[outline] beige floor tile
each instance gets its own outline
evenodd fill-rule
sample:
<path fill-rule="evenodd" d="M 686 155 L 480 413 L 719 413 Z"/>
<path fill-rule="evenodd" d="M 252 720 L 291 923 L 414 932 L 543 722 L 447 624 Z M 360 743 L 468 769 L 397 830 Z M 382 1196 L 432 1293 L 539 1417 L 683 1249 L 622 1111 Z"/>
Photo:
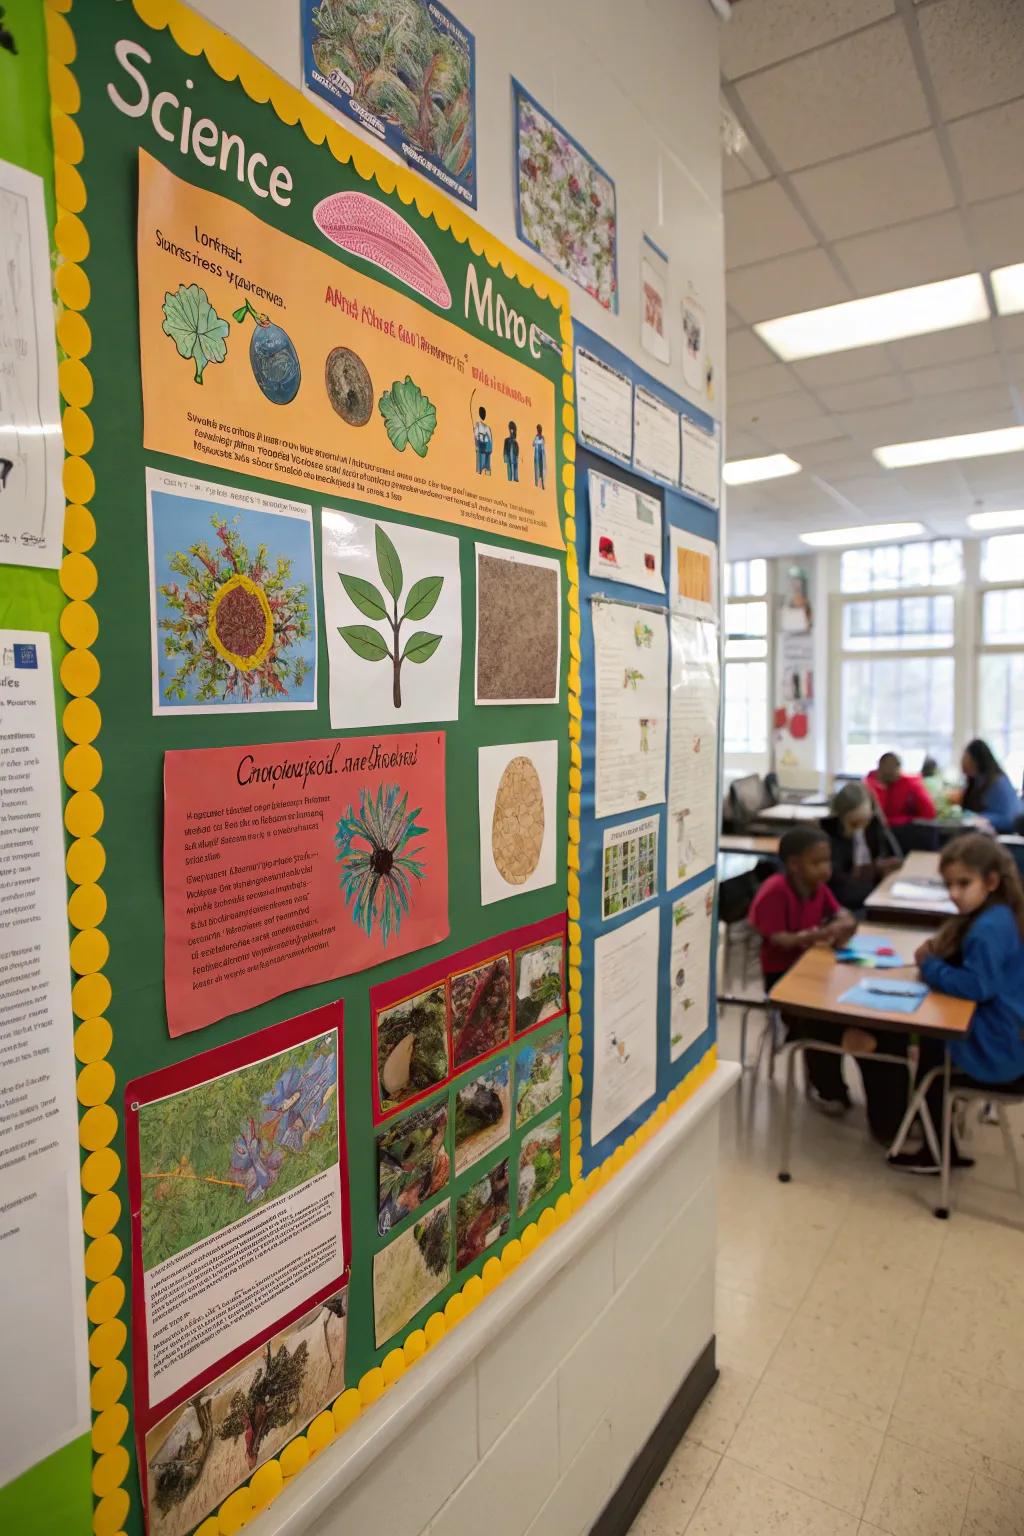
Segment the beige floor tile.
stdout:
<path fill-rule="evenodd" d="M 801 1315 L 843 1325 L 859 1331 L 864 1338 L 892 1348 L 909 1347 L 916 1332 L 930 1281 L 918 1270 L 877 1258 L 854 1259 L 830 1255 L 821 1265 L 799 1309 Z"/>
<path fill-rule="evenodd" d="M 960 1290 L 984 1300 L 997 1301 L 1005 1291 L 1024 1299 L 1024 1229 L 1018 1212 L 1018 1226 L 1003 1225 L 956 1211 L 950 1222 L 935 1271 L 936 1280 L 950 1283 Z"/>
<path fill-rule="evenodd" d="M 756 1391 L 738 1427 L 729 1448 L 729 1457 L 860 1519 L 882 1443 L 882 1434 L 821 1406 L 804 1403 L 792 1395 L 762 1384 Z"/>
<path fill-rule="evenodd" d="M 676 1450 L 630 1530 L 630 1536 L 683 1536 L 705 1490 L 719 1463 L 720 1457 L 703 1446 L 684 1441 Z"/>
<path fill-rule="evenodd" d="M 774 1237 L 746 1229 L 736 1238 L 727 1237 L 720 1243 L 717 1261 L 717 1281 L 727 1288 L 765 1297 L 787 1307 L 796 1306 L 804 1296 L 828 1250 L 831 1238 L 825 1233 L 816 1242 L 813 1235 L 801 1232 Z"/>
<path fill-rule="evenodd" d="M 769 1299 L 719 1287 L 716 1300 L 716 1332 L 717 1354 L 719 1362 L 751 1376 L 760 1377 L 793 1315 L 793 1310 Z"/>
<path fill-rule="evenodd" d="M 855 1518 L 751 1468 L 735 1462 L 728 1455 L 722 1461 L 686 1531 L 686 1536 L 857 1536 L 858 1522 Z"/>
<path fill-rule="evenodd" d="M 946 1459 L 949 1463 L 993 1476 L 990 1462 L 1024 1473 L 1024 1396 L 972 1375 L 960 1373 L 911 1356 L 894 1408 L 888 1431 L 890 1437 Z"/>
<path fill-rule="evenodd" d="M 829 1257 L 855 1261 L 890 1262 L 929 1276 L 934 1273 L 946 1234 L 943 1226 L 923 1203 L 880 1190 L 877 1195 L 852 1203 L 829 1251 Z"/>
<path fill-rule="evenodd" d="M 976 1475 L 968 1499 L 966 1517 L 963 1527 L 963 1536 L 1019 1536 L 1024 1529 L 1024 1493 L 1013 1491 L 990 1479 Z"/>
<path fill-rule="evenodd" d="M 1017 1392 L 1024 1392 L 1024 1298 L 1006 1288 L 994 1305 L 958 1288 L 953 1283 L 936 1280 L 932 1286 L 913 1348 L 914 1354 L 940 1365 L 980 1377 Z"/>
<path fill-rule="evenodd" d="M 720 1362 L 718 1380 L 687 1429 L 685 1438 L 720 1454 L 725 1451 L 757 1385 L 756 1379 Z"/>
<path fill-rule="evenodd" d="M 859 1328 L 798 1314 L 789 1326 L 766 1369 L 763 1380 L 766 1385 L 788 1393 L 806 1403 L 821 1406 L 879 1431 L 885 1431 L 909 1356 L 909 1343 L 897 1349 L 865 1338 Z"/>
<path fill-rule="evenodd" d="M 884 1442 L 864 1511 L 865 1519 L 890 1536 L 960 1536 L 972 1475 L 968 1470 L 950 1465 L 943 1459 L 887 1438 Z"/>

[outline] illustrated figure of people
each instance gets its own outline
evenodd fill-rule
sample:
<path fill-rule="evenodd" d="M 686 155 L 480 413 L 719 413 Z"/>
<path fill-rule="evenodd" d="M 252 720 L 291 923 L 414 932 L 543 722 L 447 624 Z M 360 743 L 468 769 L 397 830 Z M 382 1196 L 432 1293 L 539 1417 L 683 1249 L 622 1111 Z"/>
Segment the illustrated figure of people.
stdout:
<path fill-rule="evenodd" d="M 476 470 L 478 474 L 491 475 L 491 457 L 493 446 L 493 437 L 491 429 L 486 420 L 486 407 L 480 406 L 478 412 L 478 419 L 474 424 L 474 440 L 476 452 Z"/>
<path fill-rule="evenodd" d="M 506 469 L 507 478 L 509 482 L 518 482 L 519 476 L 519 445 L 517 435 L 517 427 L 514 420 L 510 420 L 508 426 L 508 434 L 504 440 L 503 447 L 503 456 Z"/>
<path fill-rule="evenodd" d="M 533 459 L 534 479 L 535 487 L 545 489 L 546 461 L 546 443 L 543 433 L 542 425 L 538 423 L 535 437 L 533 441 Z"/>

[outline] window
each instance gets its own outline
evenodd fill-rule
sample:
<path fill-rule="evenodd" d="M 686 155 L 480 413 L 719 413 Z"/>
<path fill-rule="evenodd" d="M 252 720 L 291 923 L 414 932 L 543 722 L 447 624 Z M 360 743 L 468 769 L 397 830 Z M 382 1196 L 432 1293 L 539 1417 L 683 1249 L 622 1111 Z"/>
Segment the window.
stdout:
<path fill-rule="evenodd" d="M 767 563 L 764 559 L 726 563 L 725 588 L 728 600 L 725 605 L 724 746 L 727 754 L 765 754 L 768 749 L 768 662 L 769 606 L 767 600 Z"/>
<path fill-rule="evenodd" d="M 929 542 L 885 545 L 848 550 L 841 555 L 840 590 L 844 593 L 953 586 L 963 580 L 963 553 L 961 540 L 938 540 Z"/>
<path fill-rule="evenodd" d="M 957 539 L 849 550 L 841 555 L 839 617 L 840 753 L 836 768 L 860 775 L 873 767 L 884 750 L 898 751 L 910 771 L 917 771 L 925 754 L 947 765 L 953 758 L 956 709 L 956 599 L 953 592 L 937 589 L 956 586 L 963 579 L 963 546 Z M 888 591 L 898 596 L 854 596 Z"/>
<path fill-rule="evenodd" d="M 977 722 L 979 735 L 987 740 L 1016 788 L 1020 789 L 1024 770 L 1024 533 L 994 536 L 981 542 L 981 603 Z"/>

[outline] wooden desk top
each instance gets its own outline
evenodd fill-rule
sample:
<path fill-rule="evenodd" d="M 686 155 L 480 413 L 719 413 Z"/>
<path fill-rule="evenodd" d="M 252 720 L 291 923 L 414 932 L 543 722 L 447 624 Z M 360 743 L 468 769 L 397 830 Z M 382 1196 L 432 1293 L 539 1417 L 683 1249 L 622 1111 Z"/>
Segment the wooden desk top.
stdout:
<path fill-rule="evenodd" d="M 817 1018 L 825 1022 L 844 1024 L 856 1022 L 903 1033 L 920 1033 L 948 1039 L 962 1038 L 967 1032 L 976 1007 L 974 1003 L 930 991 L 913 1014 L 858 1009 L 839 1002 L 841 996 L 862 981 L 875 978 L 919 980 L 912 956 L 918 945 L 931 935 L 930 929 L 865 923 L 857 931 L 865 936 L 885 937 L 897 953 L 911 961 L 907 967 L 877 971 L 837 961 L 832 950 L 821 945 L 805 952 L 770 992 L 771 1001 L 786 1014 Z"/>
<path fill-rule="evenodd" d="M 827 811 L 827 806 L 819 804 L 787 803 L 783 802 L 759 811 L 755 817 L 755 821 L 773 824 L 808 824 L 817 823 Z"/>
<path fill-rule="evenodd" d="M 870 918 L 883 918 L 887 920 L 922 923 L 935 927 L 955 912 L 954 906 L 944 894 L 937 893 L 933 900 L 922 898 L 907 899 L 893 895 L 893 887 L 902 882 L 938 879 L 939 855 L 933 852 L 915 851 L 909 854 L 900 869 L 887 876 L 866 899 L 865 908 Z"/>
<path fill-rule="evenodd" d="M 778 835 L 750 833 L 730 833 L 721 835 L 719 839 L 719 851 L 724 852 L 734 852 L 756 854 L 764 856 L 776 856 L 780 840 Z"/>

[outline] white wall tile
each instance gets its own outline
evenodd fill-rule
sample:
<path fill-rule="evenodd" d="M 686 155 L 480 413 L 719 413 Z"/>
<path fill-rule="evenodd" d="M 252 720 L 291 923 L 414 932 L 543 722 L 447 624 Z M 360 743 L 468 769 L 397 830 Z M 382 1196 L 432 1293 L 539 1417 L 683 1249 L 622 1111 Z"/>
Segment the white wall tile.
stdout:
<path fill-rule="evenodd" d="M 649 1252 L 664 1236 L 667 1229 L 704 1182 L 714 1178 L 717 1162 L 717 1149 L 713 1126 L 703 1125 L 684 1143 L 686 1158 L 673 1157 L 660 1176 L 628 1203 L 615 1227 L 615 1283 L 617 1290 L 644 1260 Z"/>
<path fill-rule="evenodd" d="M 525 1536 L 582 1536 L 589 1531 L 614 1490 L 609 1452 L 611 1444 L 611 1425 L 608 1417 L 600 1420 L 531 1526 Z"/>
<path fill-rule="evenodd" d="M 559 1475 L 557 1393 L 556 1383 L 552 1377 L 531 1400 L 437 1515 L 432 1524 L 432 1536 L 522 1536 L 556 1486 Z"/>

